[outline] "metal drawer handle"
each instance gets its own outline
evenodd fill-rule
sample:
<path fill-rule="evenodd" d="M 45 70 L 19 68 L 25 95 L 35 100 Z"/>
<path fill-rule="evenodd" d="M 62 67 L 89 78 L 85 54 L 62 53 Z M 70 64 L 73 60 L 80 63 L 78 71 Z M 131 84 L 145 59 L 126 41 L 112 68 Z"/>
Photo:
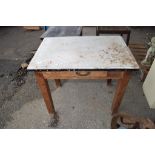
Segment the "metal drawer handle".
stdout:
<path fill-rule="evenodd" d="M 88 76 L 90 73 L 91 72 L 83 71 L 78 71 L 75 73 L 79 76 Z"/>

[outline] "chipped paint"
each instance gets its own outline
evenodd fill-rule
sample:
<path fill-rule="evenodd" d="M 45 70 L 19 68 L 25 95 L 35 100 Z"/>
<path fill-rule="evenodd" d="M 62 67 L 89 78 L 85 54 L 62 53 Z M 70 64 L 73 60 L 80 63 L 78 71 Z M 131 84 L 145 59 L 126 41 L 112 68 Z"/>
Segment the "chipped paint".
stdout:
<path fill-rule="evenodd" d="M 67 70 L 86 69 L 93 69 L 91 70 L 98 69 L 139 69 L 139 67 L 135 59 L 130 50 L 126 45 L 124 41 L 121 36 L 89 36 L 85 37 L 65 37 L 45 38 L 38 49 L 35 55 L 30 63 L 28 67 L 29 70 L 64 70 L 69 69 Z"/>

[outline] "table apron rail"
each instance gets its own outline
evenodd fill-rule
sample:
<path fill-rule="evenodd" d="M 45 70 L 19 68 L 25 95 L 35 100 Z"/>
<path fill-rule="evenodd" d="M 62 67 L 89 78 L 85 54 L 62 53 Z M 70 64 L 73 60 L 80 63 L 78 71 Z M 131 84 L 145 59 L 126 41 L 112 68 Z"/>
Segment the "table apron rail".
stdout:
<path fill-rule="evenodd" d="M 45 79 L 119 79 L 123 78 L 124 71 L 45 71 L 39 72 L 37 71 L 38 74 L 42 74 Z"/>

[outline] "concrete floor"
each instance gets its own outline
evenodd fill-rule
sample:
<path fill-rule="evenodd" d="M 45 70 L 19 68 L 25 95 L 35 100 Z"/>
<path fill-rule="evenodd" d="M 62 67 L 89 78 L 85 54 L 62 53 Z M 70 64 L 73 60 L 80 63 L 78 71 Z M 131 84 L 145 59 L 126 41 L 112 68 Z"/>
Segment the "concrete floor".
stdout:
<path fill-rule="evenodd" d="M 38 47 L 41 42 L 39 38 L 43 31 L 26 31 L 21 27 L 0 27 L 0 90 L 0 128 L 53 128 L 49 126 L 49 117 L 43 100 L 36 83 L 33 72 L 29 72 L 25 78 L 26 82 L 21 86 L 16 85 L 15 81 L 12 81 L 13 77 L 16 73 L 21 63 L 25 61 Z M 107 86 L 105 80 L 62 80 L 63 87 L 56 89 L 55 83 L 51 80 L 49 83 L 51 90 L 56 110 L 59 115 L 59 122 L 57 128 L 102 128 L 110 128 L 111 116 L 111 105 L 116 86 L 116 81 L 113 81 L 112 86 Z M 124 98 L 120 107 L 120 111 L 129 113 L 137 116 L 148 117 L 155 120 L 155 110 L 149 108 L 142 90 L 142 84 L 139 77 L 139 72 L 135 72 L 132 77 L 127 88 Z M 147 33 L 155 34 L 155 28 L 147 27 L 143 28 L 132 28 L 131 38 L 130 42 L 139 43 L 144 43 L 146 34 Z M 84 28 L 84 35 L 95 35 L 95 28 Z"/>

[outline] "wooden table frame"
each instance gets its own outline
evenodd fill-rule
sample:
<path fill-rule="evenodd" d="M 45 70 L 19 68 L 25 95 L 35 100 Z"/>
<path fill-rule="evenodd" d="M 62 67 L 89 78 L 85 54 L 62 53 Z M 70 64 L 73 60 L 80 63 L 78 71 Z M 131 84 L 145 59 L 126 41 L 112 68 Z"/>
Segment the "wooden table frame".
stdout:
<path fill-rule="evenodd" d="M 112 114 L 116 113 L 118 110 L 122 99 L 126 88 L 131 74 L 131 70 L 117 71 L 118 70 L 114 71 L 35 71 L 35 74 L 37 82 L 43 97 L 49 114 L 56 114 L 52 98 L 49 86 L 48 85 L 48 79 L 52 79 L 55 80 L 57 87 L 61 86 L 60 78 L 61 79 L 114 79 L 118 80 L 116 91 L 114 96 L 112 105 L 111 110 L 112 110 Z"/>

